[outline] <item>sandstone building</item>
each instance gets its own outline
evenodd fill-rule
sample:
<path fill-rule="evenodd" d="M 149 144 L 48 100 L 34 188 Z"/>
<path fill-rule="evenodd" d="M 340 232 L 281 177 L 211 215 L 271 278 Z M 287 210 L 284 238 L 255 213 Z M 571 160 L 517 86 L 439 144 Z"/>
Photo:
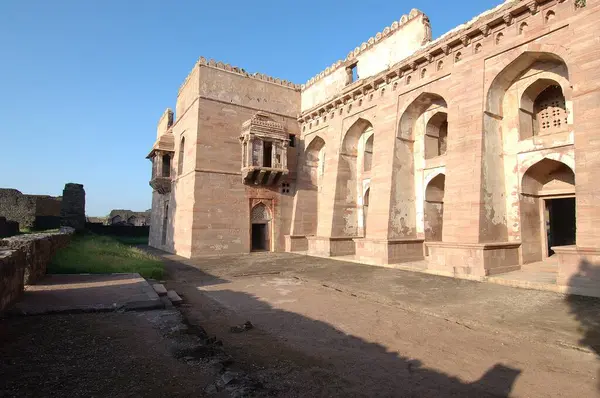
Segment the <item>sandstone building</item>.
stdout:
<path fill-rule="evenodd" d="M 320 256 L 350 256 L 366 262 L 385 265 L 427 259 L 426 267 L 442 274 L 484 276 L 516 270 L 524 265 L 552 258 L 558 262 L 557 284 L 591 288 L 600 284 L 600 239 L 599 175 L 600 161 L 600 3 L 586 0 L 508 1 L 432 41 L 430 23 L 426 15 L 415 9 L 301 86 L 200 57 L 178 92 L 175 114 L 168 109 L 159 121 L 156 141 L 148 157 L 152 160 L 153 196 L 150 245 L 187 257 L 258 250 L 303 252 Z"/>

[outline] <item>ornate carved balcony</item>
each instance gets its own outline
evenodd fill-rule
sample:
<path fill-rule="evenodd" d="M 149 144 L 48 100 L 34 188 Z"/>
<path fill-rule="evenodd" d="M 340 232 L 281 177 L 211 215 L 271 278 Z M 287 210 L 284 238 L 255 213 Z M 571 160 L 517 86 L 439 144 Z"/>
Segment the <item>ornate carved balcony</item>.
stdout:
<path fill-rule="evenodd" d="M 171 192 L 171 185 L 172 181 L 170 177 L 163 177 L 159 176 L 157 177 L 153 177 L 150 181 L 149 183 L 152 188 L 156 191 L 161 194 L 165 194 Z"/>
<path fill-rule="evenodd" d="M 250 166 L 242 169 L 242 176 L 244 184 L 253 185 L 260 185 L 269 186 L 276 185 L 284 177 L 288 174 L 288 169 L 275 168 L 256 166 Z"/>
<path fill-rule="evenodd" d="M 287 151 L 289 140 L 288 134 L 282 124 L 274 120 L 264 112 L 258 112 L 250 119 L 242 125 L 242 132 L 239 138 L 242 145 L 242 165 L 241 169 L 243 182 L 250 185 L 262 185 L 267 186 L 277 184 L 282 178 L 288 174 L 287 163 Z"/>

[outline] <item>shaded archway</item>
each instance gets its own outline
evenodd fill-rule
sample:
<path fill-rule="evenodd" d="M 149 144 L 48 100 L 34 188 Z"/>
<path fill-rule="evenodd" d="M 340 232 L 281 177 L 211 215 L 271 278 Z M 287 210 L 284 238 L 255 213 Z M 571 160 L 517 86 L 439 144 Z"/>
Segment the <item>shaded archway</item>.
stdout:
<path fill-rule="evenodd" d="M 115 225 L 116 224 L 122 223 L 123 221 L 121 216 L 117 215 L 118 216 L 114 216 L 111 220 L 111 224 Z"/>
<path fill-rule="evenodd" d="M 270 211 L 264 203 L 260 203 L 252 208 L 251 213 L 251 251 L 271 251 L 271 241 L 270 237 L 271 233 L 271 218 Z"/>
<path fill-rule="evenodd" d="M 443 208 L 445 188 L 445 174 L 437 174 L 427 185 L 425 192 L 424 215 L 424 221 L 425 225 L 424 229 L 425 237 L 425 241 L 442 241 L 443 223 Z"/>
<path fill-rule="evenodd" d="M 302 222 L 302 234 L 309 236 L 317 234 L 318 220 L 319 195 L 322 189 L 325 161 L 325 155 L 326 145 L 324 140 L 320 137 L 316 135 L 310 142 L 307 147 L 304 154 L 304 160 L 302 168 L 302 174 L 300 177 L 300 188 L 298 192 L 298 197 L 297 206 L 301 206 L 297 210 Z"/>
<path fill-rule="evenodd" d="M 448 131 L 447 112 L 440 111 L 434 114 L 427 123 L 425 131 L 424 144 L 424 155 L 425 159 L 429 159 L 438 156 L 446 154 L 447 135 Z"/>
<path fill-rule="evenodd" d="M 135 226 L 137 221 L 137 217 L 135 216 L 130 216 L 127 221 L 128 224 L 133 225 Z"/>
<path fill-rule="evenodd" d="M 559 246 L 574 245 L 576 220 L 575 207 L 575 176 L 573 170 L 565 164 L 555 160 L 544 158 L 527 169 L 521 181 L 520 198 L 520 211 L 523 264 L 538 261 L 553 254 L 552 247 Z"/>
<path fill-rule="evenodd" d="M 362 213 L 363 185 L 369 183 L 370 169 L 365 172 L 365 152 L 366 146 L 374 132 L 372 123 L 360 117 L 348 130 L 345 135 L 342 143 L 338 165 L 338 171 L 332 231 L 332 236 L 341 236 L 354 237 L 364 235 L 364 230 Z"/>
<path fill-rule="evenodd" d="M 394 156 L 389 234 L 390 238 L 416 238 L 424 232 L 423 224 L 420 220 L 423 213 L 425 185 L 424 176 L 425 162 L 427 158 L 437 156 L 445 151 L 448 126 L 448 104 L 440 94 L 425 92 L 418 95 L 407 107 L 400 118 Z"/>

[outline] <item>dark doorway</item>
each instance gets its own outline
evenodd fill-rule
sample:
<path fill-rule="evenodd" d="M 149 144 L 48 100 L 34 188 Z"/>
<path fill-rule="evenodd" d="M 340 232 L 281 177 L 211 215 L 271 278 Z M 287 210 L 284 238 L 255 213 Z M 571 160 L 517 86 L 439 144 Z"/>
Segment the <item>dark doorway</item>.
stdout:
<path fill-rule="evenodd" d="M 267 224 L 252 224 L 252 235 L 251 239 L 252 243 L 252 251 L 267 251 Z"/>
<path fill-rule="evenodd" d="M 263 167 L 272 167 L 272 143 L 268 141 L 264 141 L 263 162 Z"/>
<path fill-rule="evenodd" d="M 575 197 L 571 198 L 551 199 L 545 200 L 547 217 L 546 224 L 546 228 L 548 247 L 548 256 L 554 255 L 554 251 L 550 247 L 557 246 L 575 245 L 576 228 Z"/>

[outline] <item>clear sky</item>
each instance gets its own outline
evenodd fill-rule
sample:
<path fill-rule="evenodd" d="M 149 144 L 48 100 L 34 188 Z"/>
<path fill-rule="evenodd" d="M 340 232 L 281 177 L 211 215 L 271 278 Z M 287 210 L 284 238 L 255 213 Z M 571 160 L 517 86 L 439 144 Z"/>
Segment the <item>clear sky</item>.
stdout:
<path fill-rule="evenodd" d="M 174 106 L 178 89 L 200 55 L 244 68 L 248 72 L 258 72 L 300 83 L 305 82 L 375 34 L 414 8 L 420 9 L 430 17 L 434 38 L 499 3 L 503 0 L 465 0 L 459 1 L 421 0 L 290 0 L 220 1 L 174 0 L 0 0 L 0 133 L 2 153 L 0 157 L 0 187 L 16 188 L 25 193 L 60 195 L 65 182 L 83 183 L 86 191 L 87 215 L 106 215 L 113 207 L 141 211 L 151 207 L 150 162 L 145 158 L 155 139 L 157 122 L 165 108 Z"/>

